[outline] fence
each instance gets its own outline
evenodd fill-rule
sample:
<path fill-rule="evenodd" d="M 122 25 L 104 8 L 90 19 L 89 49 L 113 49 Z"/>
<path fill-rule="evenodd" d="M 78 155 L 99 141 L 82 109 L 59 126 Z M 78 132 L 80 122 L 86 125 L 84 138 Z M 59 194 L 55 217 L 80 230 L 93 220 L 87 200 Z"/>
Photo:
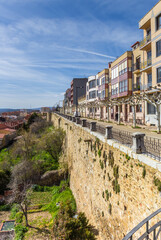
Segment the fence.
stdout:
<path fill-rule="evenodd" d="M 131 133 L 127 132 L 128 131 L 124 131 L 120 130 L 122 131 L 116 129 L 112 129 L 112 138 L 116 140 L 121 143 L 130 147 L 132 147 L 133 143 L 133 141 Z"/>
<path fill-rule="evenodd" d="M 145 136 L 147 137 L 144 137 L 142 146 L 144 146 L 143 153 L 157 160 L 161 161 L 161 139 L 160 139 L 149 137 Z M 118 142 L 129 147 L 132 147 L 133 145 L 133 141 L 134 141 L 132 133 L 126 131 L 115 129 L 112 128 L 112 130 L 110 134 L 108 134 L 109 138 L 114 139 Z M 103 135 L 107 134 L 106 133 L 106 126 L 96 123 L 95 128 L 93 131 L 95 131 Z M 59 115 L 71 121 L 77 121 L 76 122 L 77 124 L 81 124 L 81 126 L 83 122 L 84 121 L 79 118 L 74 118 L 74 120 L 72 116 L 67 115 L 59 113 L 56 113 Z M 84 126 L 90 129 L 91 123 L 91 122 L 86 120 Z M 140 152 L 141 154 L 141 151 Z"/>
<path fill-rule="evenodd" d="M 156 159 L 157 160 L 161 161 L 161 139 L 160 139 L 149 137 L 145 136 L 147 137 L 144 137 L 144 138 L 145 154 Z"/>
<path fill-rule="evenodd" d="M 149 240 L 159 240 L 161 236 L 161 221 L 156 220 L 158 219 L 154 219 L 160 212 L 161 214 L 161 208 L 159 209 L 141 222 L 125 236 L 122 240 Z M 150 227 L 150 220 L 153 220 L 153 225 L 152 223 Z M 160 219 L 160 217 L 157 218 Z M 137 234 L 137 238 L 136 236 Z"/>

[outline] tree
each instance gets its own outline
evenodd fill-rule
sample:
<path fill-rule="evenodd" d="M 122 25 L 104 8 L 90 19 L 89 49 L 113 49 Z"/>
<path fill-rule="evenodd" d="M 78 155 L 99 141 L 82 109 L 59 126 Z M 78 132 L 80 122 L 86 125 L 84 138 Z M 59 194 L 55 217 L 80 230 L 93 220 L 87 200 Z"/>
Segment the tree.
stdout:
<path fill-rule="evenodd" d="M 141 103 L 142 103 L 143 99 L 143 96 L 139 94 L 139 95 L 137 94 L 135 94 L 131 96 L 127 99 L 126 98 L 126 103 L 130 104 L 132 106 L 133 116 L 133 127 L 136 128 L 136 106 Z"/>
<path fill-rule="evenodd" d="M 93 231 L 94 230 L 93 226 L 89 224 L 89 222 L 85 216 L 85 214 L 83 213 L 79 213 L 77 216 L 68 201 L 65 205 L 61 204 L 60 203 L 60 208 L 57 216 L 54 222 L 53 232 L 56 239 L 57 240 L 94 240 L 96 239 L 94 234 Z"/>
<path fill-rule="evenodd" d="M 32 186 L 40 177 L 40 173 L 38 164 L 35 164 L 34 162 L 26 160 L 23 160 L 23 161 L 16 165 L 13 169 L 11 177 L 11 180 L 8 186 L 11 190 L 12 193 L 8 200 L 8 203 L 15 203 L 19 205 L 25 217 L 26 226 L 29 226 L 28 221 L 28 216 L 27 214 L 28 206 L 30 202 L 30 198 L 32 191 Z"/>
<path fill-rule="evenodd" d="M 60 128 L 59 129 L 55 129 L 52 131 L 47 132 L 49 133 L 45 133 L 39 147 L 42 149 L 43 149 L 51 155 L 54 160 L 58 161 L 60 154 L 62 150 L 63 141 L 65 136 L 65 132 Z"/>

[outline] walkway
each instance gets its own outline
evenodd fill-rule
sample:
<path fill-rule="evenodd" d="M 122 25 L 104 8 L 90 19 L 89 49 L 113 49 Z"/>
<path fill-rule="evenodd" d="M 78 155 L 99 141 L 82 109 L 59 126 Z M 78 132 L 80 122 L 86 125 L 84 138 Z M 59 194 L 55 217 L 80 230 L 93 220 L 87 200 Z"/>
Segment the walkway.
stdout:
<path fill-rule="evenodd" d="M 161 139 L 161 134 L 157 134 L 156 131 L 156 127 L 153 127 L 143 126 L 140 128 L 135 128 L 135 129 L 133 128 L 129 125 L 119 125 L 116 123 L 111 123 L 111 122 L 109 123 L 105 121 L 101 120 L 95 120 L 87 118 L 83 118 L 86 119 L 89 121 L 92 121 L 97 122 L 101 125 L 105 125 L 105 126 L 109 125 L 114 127 L 113 128 L 120 130 L 127 131 L 132 133 L 139 132 L 147 134 L 145 135 L 147 136 L 155 138 Z"/>

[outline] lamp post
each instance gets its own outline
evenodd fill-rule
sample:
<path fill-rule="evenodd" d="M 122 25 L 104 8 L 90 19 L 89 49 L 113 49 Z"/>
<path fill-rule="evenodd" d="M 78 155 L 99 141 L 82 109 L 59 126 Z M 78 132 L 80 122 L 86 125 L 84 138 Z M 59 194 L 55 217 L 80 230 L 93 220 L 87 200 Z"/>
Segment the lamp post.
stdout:
<path fill-rule="evenodd" d="M 76 87 L 76 112 L 75 117 L 78 117 L 78 98 L 77 89 L 81 89 L 85 87 L 81 86 L 80 87 Z"/>

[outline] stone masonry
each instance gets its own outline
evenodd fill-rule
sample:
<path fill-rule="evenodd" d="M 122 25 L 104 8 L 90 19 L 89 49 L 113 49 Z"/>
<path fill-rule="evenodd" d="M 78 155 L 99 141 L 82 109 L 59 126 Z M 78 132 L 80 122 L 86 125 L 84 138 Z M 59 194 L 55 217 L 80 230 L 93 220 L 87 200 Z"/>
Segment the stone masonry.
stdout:
<path fill-rule="evenodd" d="M 51 119 L 56 127 L 62 127 L 66 132 L 64 156 L 64 161 L 67 161 L 70 174 L 70 186 L 76 200 L 78 211 L 83 211 L 94 226 L 99 231 L 98 240 L 120 240 L 133 228 L 141 221 L 157 209 L 161 207 L 161 195 L 154 183 L 154 177 L 161 179 L 161 165 L 156 161 L 140 154 L 133 153 L 131 149 L 115 142 L 112 140 L 108 140 L 77 124 L 61 117 L 55 114 L 52 114 Z"/>

